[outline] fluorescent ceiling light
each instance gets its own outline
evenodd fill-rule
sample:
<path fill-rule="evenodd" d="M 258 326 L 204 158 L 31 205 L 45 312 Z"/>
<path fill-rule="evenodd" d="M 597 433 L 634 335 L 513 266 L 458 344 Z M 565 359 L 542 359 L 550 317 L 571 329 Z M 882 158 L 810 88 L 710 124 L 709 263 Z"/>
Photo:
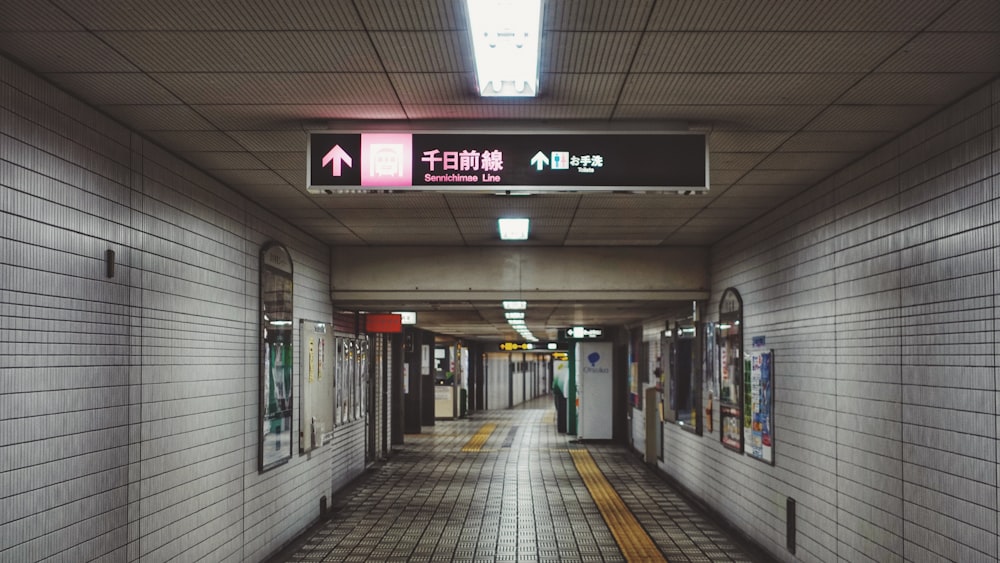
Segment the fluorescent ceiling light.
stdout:
<path fill-rule="evenodd" d="M 530 220 L 527 218 L 499 218 L 498 222 L 501 240 L 527 240 Z"/>
<path fill-rule="evenodd" d="M 541 30 L 541 0 L 466 0 L 472 39 L 478 87 L 481 96 L 528 97 L 537 96 L 539 68 L 539 38 Z"/>
<path fill-rule="evenodd" d="M 527 305 L 526 301 L 502 301 L 502 305 L 505 310 L 525 310 Z"/>
<path fill-rule="evenodd" d="M 547 347 L 549 350 L 557 350 L 558 348 L 558 344 L 556 343 L 549 343 L 548 342 Z"/>
<path fill-rule="evenodd" d="M 525 319 L 525 313 L 522 311 L 509 311 L 505 313 L 505 317 L 509 320 Z"/>

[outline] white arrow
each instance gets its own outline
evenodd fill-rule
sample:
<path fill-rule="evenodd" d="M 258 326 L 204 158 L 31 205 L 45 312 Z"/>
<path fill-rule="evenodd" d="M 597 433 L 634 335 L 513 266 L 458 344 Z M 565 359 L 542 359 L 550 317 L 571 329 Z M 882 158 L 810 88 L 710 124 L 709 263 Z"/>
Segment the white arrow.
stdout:
<path fill-rule="evenodd" d="M 337 177 L 341 176 L 342 170 L 342 164 L 346 164 L 348 167 L 352 167 L 352 159 L 348 153 L 338 145 L 335 145 L 323 158 L 322 163 L 322 167 L 324 167 L 332 161 L 332 175 Z"/>
<path fill-rule="evenodd" d="M 549 164 L 549 159 L 543 152 L 539 151 L 530 159 L 530 164 L 536 167 L 536 170 L 541 171 L 545 165 Z"/>

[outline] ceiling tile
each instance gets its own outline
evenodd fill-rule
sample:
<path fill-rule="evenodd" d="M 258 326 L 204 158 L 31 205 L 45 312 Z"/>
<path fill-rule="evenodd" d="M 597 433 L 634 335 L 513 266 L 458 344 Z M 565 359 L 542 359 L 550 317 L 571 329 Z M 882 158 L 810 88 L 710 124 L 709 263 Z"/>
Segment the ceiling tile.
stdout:
<path fill-rule="evenodd" d="M 43 32 L 34 31 L 0 33 L 0 50 L 14 57 L 38 73 L 57 72 L 136 72 L 138 68 L 112 48 L 90 33 L 82 32 Z"/>
<path fill-rule="evenodd" d="M 712 187 L 723 186 L 728 185 L 738 180 L 746 174 L 748 170 L 710 170 L 710 183 Z"/>
<path fill-rule="evenodd" d="M 449 0 L 354 0 L 366 29 L 375 31 L 382 30 L 462 30 L 467 28 L 467 18 L 463 2 L 456 2 Z"/>
<path fill-rule="evenodd" d="M 212 175 L 228 185 L 232 186 L 243 185 L 271 185 L 280 184 L 283 179 L 272 171 L 256 169 L 248 170 L 222 169 L 212 171 Z"/>
<path fill-rule="evenodd" d="M 187 104 L 326 104 L 334 100 L 350 104 L 391 104 L 397 101 L 392 92 L 392 87 L 384 75 L 376 73 L 180 73 L 176 74 L 151 74 Z"/>
<path fill-rule="evenodd" d="M 728 219 L 732 220 L 737 219 L 743 221 L 753 218 L 761 214 L 761 210 L 757 208 L 749 208 L 740 206 L 736 207 L 712 207 L 710 206 L 699 213 L 699 218 L 704 219 Z"/>
<path fill-rule="evenodd" d="M 932 104 L 942 105 L 949 103 L 965 95 L 974 88 L 983 84 L 991 78 L 991 74 L 969 73 L 962 74 L 940 73 L 905 74 L 901 73 L 877 73 L 866 76 L 842 96 L 837 102 L 847 104 L 911 105 Z"/>
<path fill-rule="evenodd" d="M 799 186 L 811 186 L 830 173 L 828 170 L 803 168 L 801 169 L 758 169 L 752 170 L 747 173 L 739 180 L 740 184 L 788 185 Z"/>
<path fill-rule="evenodd" d="M 873 32 L 869 33 L 831 32 L 827 33 L 803 32 L 774 33 L 770 32 L 671 32 L 646 32 L 632 68 L 632 72 L 713 73 L 858 73 L 869 72 L 912 37 L 912 33 Z"/>
<path fill-rule="evenodd" d="M 589 207 L 581 207 L 574 215 L 575 220 L 597 220 L 618 221 L 640 219 L 667 222 L 689 217 L 696 213 L 698 209 L 692 208 L 658 207 L 650 208 L 643 207 L 626 209 L 616 208 Z"/>
<path fill-rule="evenodd" d="M 231 138 L 223 133 L 212 131 L 151 131 L 143 134 L 173 152 L 196 151 L 221 151 L 226 152 L 243 150 L 244 149 Z"/>
<path fill-rule="evenodd" d="M 442 208 L 419 209 L 407 208 L 400 209 L 384 208 L 356 208 L 340 209 L 324 206 L 336 217 L 346 222 L 379 220 L 391 222 L 401 218 L 408 218 L 439 221 L 444 220 L 450 221 L 454 220 L 449 210 Z"/>
<path fill-rule="evenodd" d="M 770 155 L 759 164 L 758 169 L 763 170 L 815 170 L 826 171 L 835 170 L 860 157 L 864 153 L 858 152 L 777 152 Z"/>
<path fill-rule="evenodd" d="M 189 107 L 180 105 L 107 105 L 99 108 L 103 111 L 140 131 L 156 130 L 169 131 L 194 130 L 213 130 L 213 126 Z"/>
<path fill-rule="evenodd" d="M 748 152 L 762 152 L 767 153 L 776 149 L 791 136 L 792 132 L 775 132 L 771 131 L 747 132 L 714 131 L 709 135 L 710 157 L 715 152 L 731 152 L 735 153 Z"/>
<path fill-rule="evenodd" d="M 469 120 L 486 119 L 501 119 L 522 120 L 545 119 L 561 120 L 570 119 L 587 120 L 591 119 L 610 120 L 614 105 L 568 105 L 523 103 L 519 104 L 496 104 L 478 103 L 476 104 L 443 104 L 439 105 L 409 104 L 405 105 L 405 114 L 411 119 L 465 119 Z"/>
<path fill-rule="evenodd" d="M 543 15 L 543 30 L 556 31 L 642 31 L 646 25 L 645 21 L 653 4 L 653 0 L 618 0 L 611 2 L 604 0 L 548 0 L 545 4 Z"/>
<path fill-rule="evenodd" d="M 734 131 L 751 130 L 798 130 L 821 112 L 824 106 L 818 105 L 799 105 L 791 104 L 769 105 L 626 105 L 622 104 L 615 108 L 615 119 L 663 119 L 687 121 L 699 129 Z"/>
<path fill-rule="evenodd" d="M 379 59 L 387 72 L 430 72 L 463 73 L 474 72 L 475 68 L 472 58 L 472 47 L 467 31 L 393 31 L 391 32 L 371 32 L 370 37 L 378 53 Z"/>
<path fill-rule="evenodd" d="M 878 67 L 877 72 L 903 72 L 926 73 L 930 72 L 953 73 L 963 72 L 980 73 L 1000 73 L 1000 33 L 942 33 L 922 33 Z"/>
<path fill-rule="evenodd" d="M 249 151 L 265 151 L 286 152 L 289 147 L 301 147 L 304 153 L 308 144 L 308 134 L 304 131 L 233 131 L 228 134 Z"/>
<path fill-rule="evenodd" d="M 761 162 L 767 155 L 767 153 L 761 152 L 712 152 L 710 155 L 710 161 L 711 171 L 726 170 L 735 170 L 742 171 L 751 168 Z"/>
<path fill-rule="evenodd" d="M 546 33 L 542 43 L 541 72 L 546 73 L 606 73 L 627 72 L 632 64 L 641 34 L 637 32 L 630 33 L 622 32 L 565 32 L 554 31 Z"/>
<path fill-rule="evenodd" d="M 950 6 L 946 13 L 935 21 L 928 27 L 928 31 L 948 31 L 969 32 L 973 31 L 1000 32 L 1000 3 L 995 0 L 960 0 Z"/>
<path fill-rule="evenodd" d="M 274 152 L 262 151 L 254 153 L 255 159 L 261 162 L 266 167 L 276 170 L 305 170 L 307 161 L 305 146 L 301 151 L 295 152 Z"/>
<path fill-rule="evenodd" d="M 381 63 L 366 34 L 361 31 L 341 31 L 337 33 L 313 31 L 230 31 L 213 33 L 172 31 L 168 32 L 99 32 L 98 36 L 131 61 L 147 72 L 228 72 L 373 72 L 382 70 Z"/>
<path fill-rule="evenodd" d="M 158 82 L 147 75 L 136 73 L 48 73 L 44 77 L 94 105 L 128 105 L 140 102 L 150 104 L 177 104 L 181 101 Z"/>
<path fill-rule="evenodd" d="M 939 106 L 931 105 L 914 105 L 896 106 L 874 105 L 841 105 L 837 104 L 827 108 L 804 128 L 808 131 L 902 131 L 925 118 L 937 110 Z"/>
<path fill-rule="evenodd" d="M 661 209 L 700 208 L 710 199 L 708 195 L 698 194 L 684 196 L 672 194 L 638 195 L 625 195 L 589 194 L 581 198 L 579 205 L 580 209 Z"/>
<path fill-rule="evenodd" d="M 867 131 L 845 132 L 827 132 L 807 131 L 795 134 L 782 145 L 782 150 L 786 151 L 817 152 L 823 151 L 838 152 L 868 152 L 887 141 L 895 135 L 891 132 L 871 132 Z"/>
<path fill-rule="evenodd" d="M 408 117 L 399 104 L 394 102 L 389 104 L 379 105 L 357 104 L 325 104 L 313 105 L 291 104 L 274 104 L 270 105 L 248 104 L 239 105 L 235 104 L 197 105 L 191 106 L 217 127 L 226 130 L 256 130 L 277 129 L 281 130 L 326 129 L 329 125 L 329 121 L 339 119 L 389 119 L 400 120 Z"/>
<path fill-rule="evenodd" d="M 897 0 L 830 2 L 803 2 L 799 0 L 757 0 L 753 2 L 733 2 L 729 0 L 680 0 L 657 3 L 649 20 L 648 30 L 706 31 L 739 30 L 772 31 L 918 31 L 923 29 L 947 8 L 947 3 L 923 0 Z"/>
<path fill-rule="evenodd" d="M 49 2 L 27 2 L 15 0 L 0 0 L 0 14 L 4 14 L 0 21 L 0 32 L 13 31 L 84 31 L 83 27 L 65 12 Z"/>
<path fill-rule="evenodd" d="M 625 74 L 543 74 L 541 79 L 539 103 L 572 104 L 609 104 L 617 101 L 625 78 Z"/>
<path fill-rule="evenodd" d="M 319 196 L 314 198 L 317 203 L 328 209 L 401 209 L 408 210 L 431 209 L 447 209 L 443 194 L 432 192 L 420 192 L 418 193 L 375 194 Z"/>
<path fill-rule="evenodd" d="M 301 169 L 275 169 L 275 172 L 288 183 L 294 186 L 305 188 L 307 183 L 305 166 Z M 259 155 L 264 153 L 255 153 Z"/>
<path fill-rule="evenodd" d="M 390 74 L 391 87 L 403 104 L 458 104 L 491 103 L 491 100 L 482 100 L 476 93 L 475 73 L 422 73 Z"/>
<path fill-rule="evenodd" d="M 859 79 L 861 75 L 842 73 L 810 74 L 806 73 L 785 74 L 747 73 L 702 74 L 632 74 L 627 78 L 621 97 L 621 104 L 684 104 L 696 100 L 703 104 L 712 105 L 725 104 L 748 105 L 765 104 L 776 105 L 785 103 L 810 105 L 831 103 Z"/>
<path fill-rule="evenodd" d="M 232 2 L 206 2 L 202 0 L 172 0 L 168 2 L 153 0 L 50 0 L 88 29 L 115 30 L 286 30 L 306 29 L 319 30 L 346 30 L 363 28 L 351 0 L 300 0 L 284 3 L 262 2 L 234 6 Z"/>
<path fill-rule="evenodd" d="M 201 152 L 179 152 L 178 156 L 190 162 L 201 169 L 209 171 L 214 170 L 233 170 L 266 169 L 266 165 L 262 163 L 250 153 L 244 152 L 232 152 L 205 151 Z"/>
<path fill-rule="evenodd" d="M 801 192 L 805 188 L 797 185 L 757 185 L 746 184 L 742 185 L 735 185 L 728 189 L 724 196 L 711 205 L 715 207 L 748 207 L 757 209 L 770 208 L 775 204 L 766 200 L 770 198 L 777 199 L 785 199 Z"/>

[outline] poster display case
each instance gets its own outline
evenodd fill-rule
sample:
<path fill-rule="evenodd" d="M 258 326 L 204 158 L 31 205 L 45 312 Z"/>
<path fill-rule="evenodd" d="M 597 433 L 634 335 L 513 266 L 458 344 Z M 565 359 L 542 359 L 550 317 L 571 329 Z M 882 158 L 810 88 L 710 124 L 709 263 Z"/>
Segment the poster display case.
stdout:
<path fill-rule="evenodd" d="M 773 432 L 774 404 L 774 350 L 754 350 L 747 355 L 748 368 L 745 373 L 744 453 L 765 463 L 774 464 L 774 436 Z"/>
<path fill-rule="evenodd" d="M 367 414 L 367 391 L 369 376 L 369 343 L 366 339 L 339 335 L 334 338 L 335 349 L 334 368 L 334 391 L 336 410 L 333 417 L 337 425 L 343 425 L 365 418 Z"/>
<path fill-rule="evenodd" d="M 744 449 L 743 416 L 743 400 L 744 370 L 742 332 L 742 300 L 737 290 L 733 288 L 729 288 L 724 291 L 720 304 L 719 321 L 717 328 L 719 387 L 718 405 L 721 443 L 728 448 L 742 453 Z"/>
<path fill-rule="evenodd" d="M 300 455 L 305 454 L 327 443 L 332 437 L 334 422 L 335 391 L 334 386 L 334 349 L 332 327 L 327 323 L 302 319 L 300 323 L 299 336 L 300 363 L 299 386 L 300 391 L 299 450 Z"/>
<path fill-rule="evenodd" d="M 293 393 L 292 376 L 294 363 L 293 346 L 293 266 L 290 254 L 284 246 L 272 241 L 261 248 L 259 283 L 260 293 L 259 308 L 260 312 L 259 403 L 258 426 L 258 471 L 263 472 L 288 462 L 291 458 L 293 445 L 292 432 Z"/>

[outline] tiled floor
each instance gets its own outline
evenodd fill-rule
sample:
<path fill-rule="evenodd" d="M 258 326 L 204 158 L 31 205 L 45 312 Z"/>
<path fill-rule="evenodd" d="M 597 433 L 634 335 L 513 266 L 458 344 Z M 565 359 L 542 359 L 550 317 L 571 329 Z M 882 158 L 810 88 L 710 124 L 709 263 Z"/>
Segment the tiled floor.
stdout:
<path fill-rule="evenodd" d="M 717 561 L 761 562 L 761 557 L 751 555 L 738 542 L 673 491 L 654 472 L 621 446 L 573 443 L 572 437 L 556 433 L 551 399 L 542 398 L 517 409 L 479 413 L 468 419 L 439 422 L 419 435 L 408 435 L 389 461 L 379 465 L 348 490 L 334 498 L 329 518 L 272 561 L 460 561 L 623 561 L 627 560 L 575 465 L 569 450 L 586 448 L 608 481 L 641 525 L 635 532 L 648 534 L 668 562 Z M 490 422 L 497 426 L 480 447 L 472 438 Z"/>

